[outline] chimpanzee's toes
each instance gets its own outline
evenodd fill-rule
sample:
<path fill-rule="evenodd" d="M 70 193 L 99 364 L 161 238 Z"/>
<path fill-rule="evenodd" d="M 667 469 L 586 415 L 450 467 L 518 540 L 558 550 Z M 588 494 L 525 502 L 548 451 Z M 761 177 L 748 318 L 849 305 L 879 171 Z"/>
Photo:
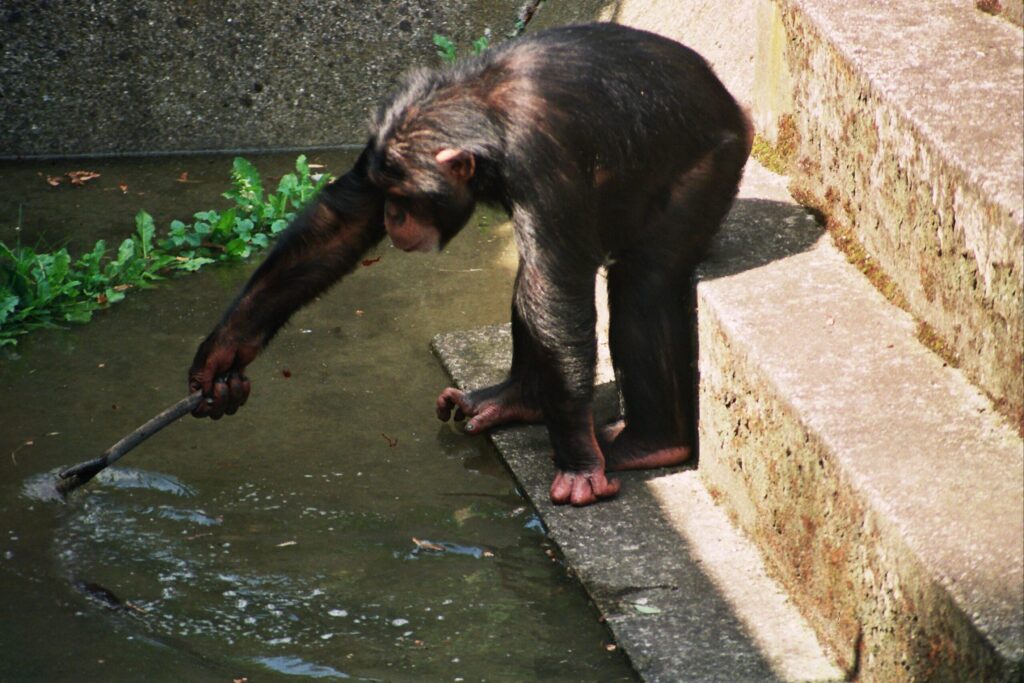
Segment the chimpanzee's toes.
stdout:
<path fill-rule="evenodd" d="M 620 489 L 620 481 L 607 479 L 601 470 L 592 472 L 571 472 L 561 471 L 557 473 L 551 487 L 550 494 L 551 501 L 556 505 L 560 505 L 568 503 L 578 507 L 594 504 L 603 499 L 614 497 Z"/>
<path fill-rule="evenodd" d="M 476 434 L 484 432 L 492 427 L 507 421 L 504 414 L 505 412 L 502 407 L 496 404 L 487 404 L 478 411 L 466 424 L 464 428 L 465 432 Z"/>
<path fill-rule="evenodd" d="M 453 409 L 455 420 L 460 421 L 468 414 L 472 416 L 473 412 L 471 406 L 464 392 L 450 386 L 440 394 L 436 402 L 436 410 L 438 418 L 443 421 L 447 421 L 452 418 Z"/>

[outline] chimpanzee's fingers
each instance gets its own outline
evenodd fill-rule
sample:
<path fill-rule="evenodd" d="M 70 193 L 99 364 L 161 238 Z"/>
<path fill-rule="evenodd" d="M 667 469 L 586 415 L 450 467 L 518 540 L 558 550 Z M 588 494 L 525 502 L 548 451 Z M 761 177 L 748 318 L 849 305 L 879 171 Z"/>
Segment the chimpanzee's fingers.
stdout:
<path fill-rule="evenodd" d="M 218 378 L 214 383 L 212 389 L 212 403 L 209 403 L 209 417 L 214 420 L 218 420 L 225 414 L 225 410 L 227 406 L 229 391 L 228 385 L 224 378 Z"/>
<path fill-rule="evenodd" d="M 247 397 L 248 391 L 246 386 L 247 380 L 237 372 L 232 372 L 227 378 L 226 384 L 228 389 L 227 400 L 224 410 L 224 414 L 232 415 L 244 404 Z"/>

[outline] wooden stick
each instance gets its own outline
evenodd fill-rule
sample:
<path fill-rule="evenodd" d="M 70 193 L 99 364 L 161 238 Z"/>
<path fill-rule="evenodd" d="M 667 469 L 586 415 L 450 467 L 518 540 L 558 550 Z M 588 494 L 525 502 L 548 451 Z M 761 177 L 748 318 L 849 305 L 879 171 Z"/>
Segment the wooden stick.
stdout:
<path fill-rule="evenodd" d="M 108 449 L 98 458 L 72 466 L 61 471 L 56 487 L 62 497 L 88 482 L 100 472 L 118 460 L 130 451 L 166 426 L 193 410 L 202 399 L 202 392 L 197 390 L 155 416 L 124 437 Z"/>

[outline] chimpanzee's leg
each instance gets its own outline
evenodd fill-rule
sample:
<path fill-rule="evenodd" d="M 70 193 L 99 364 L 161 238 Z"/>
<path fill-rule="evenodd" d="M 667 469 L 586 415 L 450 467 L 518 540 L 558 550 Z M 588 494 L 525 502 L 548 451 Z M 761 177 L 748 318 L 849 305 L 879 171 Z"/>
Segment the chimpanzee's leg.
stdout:
<path fill-rule="evenodd" d="M 513 348 L 511 368 L 508 379 L 498 384 L 465 393 L 453 387 L 446 388 L 437 399 L 437 413 L 440 420 L 447 421 L 453 414 L 456 420 L 469 419 L 464 428 L 466 432 L 476 434 L 506 423 L 535 423 L 543 420 L 538 399 L 540 388 L 539 362 L 535 346 L 527 331 L 520 314 L 513 304 L 511 320 Z M 517 288 L 522 275 L 517 274 L 516 283 Z"/>
<path fill-rule="evenodd" d="M 618 386 L 622 394 L 625 411 L 624 419 L 605 427 L 599 437 L 608 470 L 643 469 L 674 465 L 686 461 L 691 453 L 692 440 L 690 423 L 693 415 L 690 397 L 693 385 L 691 329 L 687 322 L 690 297 L 687 293 L 690 271 L 667 264 L 655 264 L 641 256 L 631 255 L 619 258 L 608 270 L 610 321 L 610 343 Z"/>
<path fill-rule="evenodd" d="M 749 148 L 745 139 L 730 137 L 695 165 L 680 175 L 668 190 L 668 203 L 643 230 L 643 237 L 614 256 L 614 263 L 608 270 L 610 318 L 610 345 L 625 409 L 624 420 L 608 426 L 599 434 L 607 470 L 642 469 L 676 465 L 689 459 L 694 444 L 695 350 L 694 346 L 692 280 L 694 269 L 706 252 L 735 195 Z"/>

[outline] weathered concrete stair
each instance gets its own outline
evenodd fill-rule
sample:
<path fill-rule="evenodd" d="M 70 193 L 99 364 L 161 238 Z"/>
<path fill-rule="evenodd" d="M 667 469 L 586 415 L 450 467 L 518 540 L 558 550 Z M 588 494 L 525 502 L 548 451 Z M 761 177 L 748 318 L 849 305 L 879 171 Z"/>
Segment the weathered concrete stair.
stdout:
<path fill-rule="evenodd" d="M 818 205 L 838 227 L 852 233 L 869 255 L 865 267 L 880 269 L 896 287 L 893 291 L 949 357 L 1020 428 L 1024 428 L 1024 110 L 1024 36 L 1020 27 L 977 10 L 974 2 L 943 0 L 923 5 L 916 0 L 849 2 L 845 0 L 776 0 L 776 18 L 785 37 L 783 53 L 784 69 L 775 86 L 792 95 L 788 112 L 798 143 L 792 174 L 802 200 Z"/>
<path fill-rule="evenodd" d="M 704 265 L 697 291 L 700 383 L 700 472 L 704 482 L 761 550 L 769 566 L 847 671 L 868 680 L 1014 680 L 1021 675 L 1024 639 L 1024 444 L 984 395 L 917 341 L 912 317 L 888 303 L 836 249 L 822 230 L 788 199 L 780 177 L 773 191 L 771 176 L 754 164 L 713 254 Z"/>
<path fill-rule="evenodd" d="M 887 304 L 819 233 L 799 219 L 770 220 L 745 199 L 739 205 L 700 287 L 702 476 L 759 546 L 767 560 L 846 668 L 866 680 L 1014 680 L 1020 676 L 1024 622 L 1022 443 L 1015 433 L 1024 412 L 1024 36 L 1017 26 L 980 12 L 972 0 L 860 2 L 837 0 L 757 0 L 740 3 L 706 3 L 699 0 L 621 0 L 612 18 L 670 35 L 704 53 L 736 95 L 751 108 L 761 135 L 796 147 L 792 181 L 801 198 L 823 209 L 835 226 L 865 246 L 862 268 L 886 274 L 914 319 Z M 923 330 L 964 370 L 952 371 L 914 340 Z M 994 399 L 1008 425 L 964 378 Z M 1020 15 L 1020 2 L 992 3 L 1010 6 L 1009 19 Z"/>

